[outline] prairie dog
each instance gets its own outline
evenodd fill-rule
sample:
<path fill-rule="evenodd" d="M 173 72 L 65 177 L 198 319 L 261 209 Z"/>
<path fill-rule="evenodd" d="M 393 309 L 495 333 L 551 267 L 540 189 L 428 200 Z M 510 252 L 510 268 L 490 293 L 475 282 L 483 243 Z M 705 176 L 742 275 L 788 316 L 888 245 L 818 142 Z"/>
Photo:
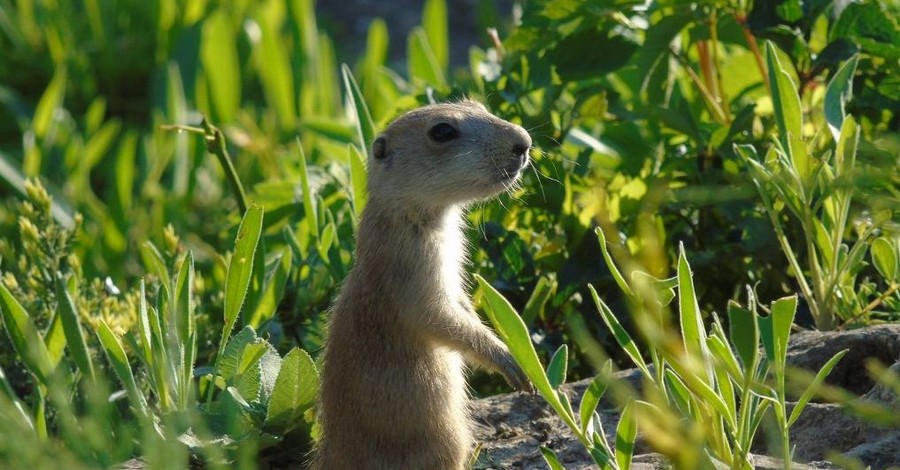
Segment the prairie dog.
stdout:
<path fill-rule="evenodd" d="M 473 443 L 467 405 L 464 361 L 502 374 L 510 385 L 523 391 L 531 386 L 503 343 L 477 318 L 465 290 L 462 269 L 466 254 L 463 232 L 465 204 L 494 196 L 512 186 L 527 163 L 532 140 L 524 129 L 489 114 L 483 105 L 472 101 L 424 106 L 397 118 L 373 143 L 368 162 L 369 199 L 360 221 L 354 265 L 333 307 L 325 349 L 318 413 L 323 433 L 312 460 L 314 470 L 371 469 L 463 469 Z"/>

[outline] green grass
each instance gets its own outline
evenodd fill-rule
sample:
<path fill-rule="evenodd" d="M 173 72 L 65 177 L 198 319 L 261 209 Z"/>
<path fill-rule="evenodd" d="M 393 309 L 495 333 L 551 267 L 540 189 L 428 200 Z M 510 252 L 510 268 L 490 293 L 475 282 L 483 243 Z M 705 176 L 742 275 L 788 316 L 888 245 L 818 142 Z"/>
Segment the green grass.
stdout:
<path fill-rule="evenodd" d="M 364 50 L 353 55 L 342 49 L 343 39 L 319 28 L 313 0 L 218 3 L 201 0 L 136 2 L 0 0 L 0 315 L 0 420 L 0 463 L 17 468 L 108 468 L 138 455 L 152 468 L 186 467 L 194 461 L 211 468 L 255 468 L 260 464 L 297 464 L 316 437 L 314 397 L 327 311 L 351 265 L 356 223 L 366 201 L 366 154 L 377 132 L 396 115 L 417 105 L 467 96 L 482 101 L 497 115 L 527 127 L 536 144 L 521 192 L 473 208 L 469 235 L 481 306 L 543 395 L 601 467 L 628 468 L 636 431 L 684 469 L 718 460 L 743 469 L 761 417 L 771 410 L 784 439 L 801 406 L 788 415 L 783 352 L 790 327 L 849 328 L 900 320 L 900 177 L 897 173 L 900 33 L 896 6 L 875 2 L 852 3 L 837 16 L 830 5 L 788 1 L 772 10 L 763 2 L 619 2 L 605 9 L 587 0 L 526 2 L 515 23 L 486 0 L 478 4 L 479 28 L 497 28 L 471 49 L 466 65 L 450 64 L 451 46 L 460 47 L 447 22 L 447 1 L 425 1 L 420 25 L 405 34 L 406 61 L 388 63 L 389 31 L 381 18 L 370 23 Z M 610 376 L 610 360 L 639 367 L 652 387 L 632 400 Z M 626 412 L 615 438 L 602 435 L 594 410 L 603 393 L 610 393 Z M 567 380 L 597 376 L 577 411 L 557 389 Z M 819 385 L 828 368 L 798 380 L 834 400 L 851 404 L 847 396 Z M 480 395 L 508 390 L 494 377 L 476 373 L 470 381 Z M 755 332 L 753 337 L 733 334 L 738 324 Z M 549 449 L 541 449 L 550 466 L 559 465 Z M 726 305 L 726 318 L 711 313 Z"/>

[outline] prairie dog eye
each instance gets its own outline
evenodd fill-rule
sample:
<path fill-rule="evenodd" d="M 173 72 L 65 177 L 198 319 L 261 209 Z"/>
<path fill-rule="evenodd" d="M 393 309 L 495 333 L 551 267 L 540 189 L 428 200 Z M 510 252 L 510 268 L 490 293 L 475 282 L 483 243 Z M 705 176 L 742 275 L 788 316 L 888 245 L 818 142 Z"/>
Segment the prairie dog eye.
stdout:
<path fill-rule="evenodd" d="M 447 123 L 439 123 L 432 127 L 428 132 L 430 138 L 435 141 L 441 143 L 447 142 L 458 137 L 460 132 L 453 126 Z"/>

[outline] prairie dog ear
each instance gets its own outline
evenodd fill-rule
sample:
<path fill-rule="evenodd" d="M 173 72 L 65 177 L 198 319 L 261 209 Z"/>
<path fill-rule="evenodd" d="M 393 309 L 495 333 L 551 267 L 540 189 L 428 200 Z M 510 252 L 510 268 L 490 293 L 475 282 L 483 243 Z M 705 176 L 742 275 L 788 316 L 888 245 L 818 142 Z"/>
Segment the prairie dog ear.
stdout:
<path fill-rule="evenodd" d="M 387 156 L 387 144 L 386 140 L 384 136 L 380 136 L 376 138 L 372 145 L 372 153 L 373 157 L 377 160 L 384 160 Z"/>

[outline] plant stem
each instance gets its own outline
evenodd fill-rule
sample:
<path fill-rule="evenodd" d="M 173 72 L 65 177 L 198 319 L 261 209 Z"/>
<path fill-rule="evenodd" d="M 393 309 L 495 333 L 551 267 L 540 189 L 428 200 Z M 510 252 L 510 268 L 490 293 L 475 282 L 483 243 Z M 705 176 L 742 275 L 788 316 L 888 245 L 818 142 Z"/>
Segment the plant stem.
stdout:
<path fill-rule="evenodd" d="M 726 119 L 726 123 L 732 123 L 732 118 L 728 104 L 728 100 L 724 89 L 718 51 L 719 45 L 717 26 L 717 12 L 714 8 L 709 20 L 709 26 L 711 38 L 711 55 L 712 65 L 714 72 L 716 88 L 716 96 L 723 111 Z"/>
<path fill-rule="evenodd" d="M 726 118 L 724 113 L 716 99 L 705 85 L 701 79 L 691 67 L 686 58 L 680 53 L 671 48 L 670 51 L 679 62 L 685 70 L 689 77 L 698 89 L 704 98 L 704 101 L 712 114 L 721 122 L 725 122 Z"/>
<path fill-rule="evenodd" d="M 758 68 L 765 84 L 769 96 L 772 96 L 772 90 L 764 60 L 763 61 L 762 55 L 755 37 L 746 25 L 746 13 L 742 12 L 735 13 L 736 22 L 741 26 L 741 30 L 745 40 L 754 56 Z"/>
<path fill-rule="evenodd" d="M 868 304 L 858 313 L 840 325 L 839 329 L 840 329 L 867 314 L 883 303 L 883 301 L 892 295 L 900 289 L 900 284 L 892 284 L 890 287 L 875 299 Z"/>

